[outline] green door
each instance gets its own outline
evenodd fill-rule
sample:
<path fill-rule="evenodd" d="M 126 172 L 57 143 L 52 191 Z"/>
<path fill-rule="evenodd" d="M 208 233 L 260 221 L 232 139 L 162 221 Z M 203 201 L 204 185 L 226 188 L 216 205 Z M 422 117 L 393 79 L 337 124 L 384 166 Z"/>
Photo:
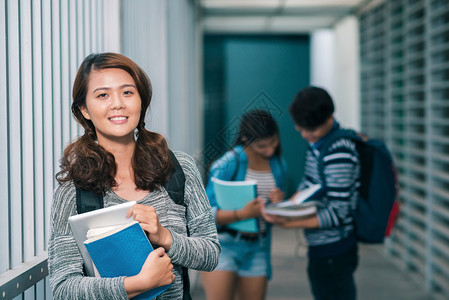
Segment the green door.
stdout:
<path fill-rule="evenodd" d="M 308 36 L 206 36 L 204 42 L 204 79 L 205 101 L 205 165 L 210 160 L 215 158 L 231 145 L 236 133 L 240 115 L 244 112 L 256 108 L 269 110 L 278 122 L 281 134 L 281 143 L 283 156 L 287 163 L 288 176 L 287 181 L 287 195 L 293 193 L 302 176 L 305 147 L 305 143 L 294 129 L 293 122 L 288 112 L 288 107 L 296 93 L 303 87 L 310 84 L 310 44 Z"/>

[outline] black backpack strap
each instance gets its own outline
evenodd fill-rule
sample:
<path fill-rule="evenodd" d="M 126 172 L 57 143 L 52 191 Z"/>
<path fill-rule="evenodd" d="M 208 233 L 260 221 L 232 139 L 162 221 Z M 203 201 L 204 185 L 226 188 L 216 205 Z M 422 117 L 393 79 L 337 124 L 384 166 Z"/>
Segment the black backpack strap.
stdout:
<path fill-rule="evenodd" d="M 104 207 L 103 198 L 102 194 L 97 194 L 92 192 L 76 188 L 76 197 L 77 213 L 79 214 L 91 211 L 102 208 Z"/>
<path fill-rule="evenodd" d="M 164 188 L 165 188 L 170 197 L 176 204 L 185 206 L 184 201 L 185 177 L 185 175 L 182 168 L 173 152 L 170 149 L 170 158 L 174 168 L 173 172 L 170 177 L 168 181 L 164 184 Z"/>
<path fill-rule="evenodd" d="M 183 300 L 192 300 L 192 298 L 190 292 L 190 281 L 188 272 L 188 268 L 184 267 L 182 267 L 183 288 Z"/>
<path fill-rule="evenodd" d="M 76 201 L 77 213 L 80 214 L 99 209 L 104 207 L 103 196 L 100 194 L 96 194 L 96 193 L 80 189 L 76 186 Z M 85 275 L 86 277 L 87 275 L 85 268 L 83 263 L 83 271 Z"/>
<path fill-rule="evenodd" d="M 185 191 L 185 175 L 182 168 L 173 152 L 170 149 L 170 158 L 174 168 L 173 172 L 170 177 L 168 181 L 163 185 L 172 200 L 178 205 L 182 205 L 186 207 L 184 200 Z M 187 267 L 182 267 L 183 289 L 183 300 L 191 300 L 190 289 L 190 281 Z M 187 234 L 189 237 L 189 230 L 187 226 Z"/>

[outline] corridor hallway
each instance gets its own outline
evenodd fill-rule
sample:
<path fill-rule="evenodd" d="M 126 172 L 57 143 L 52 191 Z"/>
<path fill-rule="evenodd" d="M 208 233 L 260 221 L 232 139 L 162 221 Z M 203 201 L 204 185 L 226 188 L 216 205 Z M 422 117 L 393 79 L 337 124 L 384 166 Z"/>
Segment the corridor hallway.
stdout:
<path fill-rule="evenodd" d="M 356 274 L 357 291 L 359 300 L 429 300 L 446 299 L 443 297 L 427 295 L 424 288 L 393 263 L 384 255 L 382 246 L 376 245 L 361 245 L 359 249 L 359 264 Z M 276 226 L 273 230 L 272 258 L 273 266 L 273 277 L 268 286 L 267 300 L 313 300 L 308 284 L 306 272 L 306 250 L 302 242 L 301 236 L 297 230 L 284 230 Z M 193 273 L 191 277 L 192 285 L 192 299 L 197 300 L 206 300 L 198 273 Z"/>

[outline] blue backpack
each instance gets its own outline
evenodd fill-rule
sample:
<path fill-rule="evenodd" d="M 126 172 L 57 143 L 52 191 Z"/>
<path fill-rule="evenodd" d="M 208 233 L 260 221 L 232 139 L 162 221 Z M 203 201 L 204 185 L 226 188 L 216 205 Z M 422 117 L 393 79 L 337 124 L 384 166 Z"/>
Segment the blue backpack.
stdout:
<path fill-rule="evenodd" d="M 323 146 L 322 151 L 318 160 L 319 164 L 320 175 L 322 179 L 324 191 L 326 190 L 324 178 L 324 174 L 323 157 L 327 155 L 327 150 L 332 143 L 338 139 L 343 138 L 349 138 L 355 142 L 359 157 L 361 168 L 361 184 L 356 209 L 354 212 L 355 232 L 358 241 L 368 243 L 383 243 L 388 221 L 394 203 L 397 197 L 396 178 L 396 174 L 395 169 L 391 155 L 385 144 L 379 140 L 366 138 L 352 130 L 346 129 L 338 129 L 328 138 Z"/>

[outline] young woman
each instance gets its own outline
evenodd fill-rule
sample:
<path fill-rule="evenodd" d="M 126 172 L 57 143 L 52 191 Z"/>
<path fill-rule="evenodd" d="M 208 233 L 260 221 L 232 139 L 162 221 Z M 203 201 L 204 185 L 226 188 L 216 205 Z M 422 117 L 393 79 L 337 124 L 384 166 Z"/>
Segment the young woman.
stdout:
<path fill-rule="evenodd" d="M 271 243 L 270 228 L 261 216 L 261 203 L 267 201 L 276 202 L 283 201 L 285 185 L 285 166 L 280 156 L 281 152 L 279 130 L 274 118 L 267 112 L 262 110 L 253 110 L 242 116 L 238 135 L 233 148 L 212 164 L 209 173 L 209 179 L 206 191 L 214 213 L 222 249 L 218 266 L 213 272 L 202 272 L 201 275 L 206 294 L 208 300 L 231 300 L 235 298 L 242 299 L 264 299 L 267 285 L 267 281 L 271 273 L 270 250 Z M 244 206 L 242 209 L 230 211 L 220 209 L 217 203 L 211 181 L 212 176 L 224 180 L 238 181 L 254 179 L 258 181 L 257 191 L 258 197 Z M 257 218 L 259 227 L 259 233 L 250 233 L 234 231 L 225 225 L 249 218 Z"/>
<path fill-rule="evenodd" d="M 174 282 L 158 299 L 182 299 L 183 289 L 182 267 L 211 271 L 217 266 L 220 249 L 213 217 L 202 183 L 200 175 L 191 157 L 182 152 L 174 152 L 186 176 L 184 206 L 175 204 L 163 186 L 173 169 L 166 140 L 160 135 L 145 129 L 145 113 L 150 104 L 152 93 L 151 83 L 143 70 L 129 58 L 115 53 L 90 54 L 81 64 L 74 82 L 72 111 L 75 118 L 85 129 L 84 135 L 66 147 L 61 162 L 61 171 L 56 175 L 59 185 L 55 190 L 51 217 L 51 235 L 49 243 L 49 267 L 52 292 L 55 299 L 128 299 L 153 288 Z M 112 278 L 92 278 L 83 275 L 83 261 L 68 222 L 68 217 L 76 213 L 75 187 L 102 194 L 105 207 L 136 200 L 137 204 L 130 209 L 128 216 L 138 221 L 148 236 L 155 249 L 148 257 L 140 273 L 136 276 Z M 190 233 L 187 237 L 187 227 Z"/>

